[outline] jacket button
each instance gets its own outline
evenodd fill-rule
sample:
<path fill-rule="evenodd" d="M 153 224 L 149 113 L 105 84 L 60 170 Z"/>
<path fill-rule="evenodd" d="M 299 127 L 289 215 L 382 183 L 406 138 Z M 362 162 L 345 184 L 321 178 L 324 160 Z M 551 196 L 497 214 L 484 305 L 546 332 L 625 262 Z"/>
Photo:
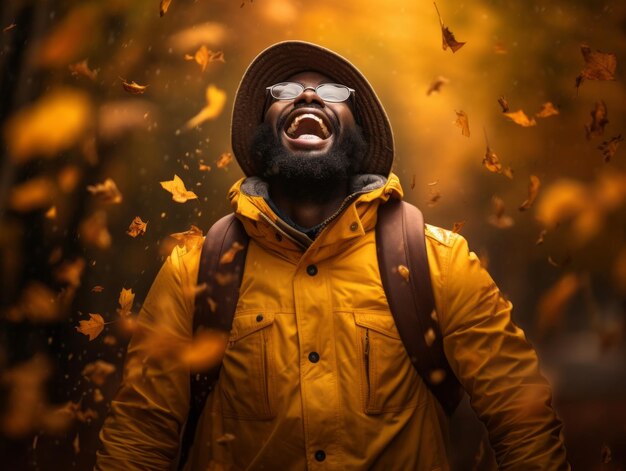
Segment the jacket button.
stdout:
<path fill-rule="evenodd" d="M 319 462 L 324 461 L 326 457 L 324 450 L 317 450 L 314 455 L 315 459 Z"/>
<path fill-rule="evenodd" d="M 357 222 L 353 222 L 350 226 L 350 230 L 353 232 L 357 231 L 358 227 L 358 223 Z"/>
<path fill-rule="evenodd" d="M 258 314 L 256 317 L 256 321 L 259 322 L 263 321 L 264 318 L 262 314 Z"/>
<path fill-rule="evenodd" d="M 317 265 L 312 264 L 308 266 L 306 270 L 308 275 L 310 276 L 314 276 L 317 274 L 318 270 L 316 266 Z"/>
<path fill-rule="evenodd" d="M 317 363 L 320 359 L 320 355 L 316 352 L 310 352 L 308 356 L 309 361 L 312 363 Z"/>

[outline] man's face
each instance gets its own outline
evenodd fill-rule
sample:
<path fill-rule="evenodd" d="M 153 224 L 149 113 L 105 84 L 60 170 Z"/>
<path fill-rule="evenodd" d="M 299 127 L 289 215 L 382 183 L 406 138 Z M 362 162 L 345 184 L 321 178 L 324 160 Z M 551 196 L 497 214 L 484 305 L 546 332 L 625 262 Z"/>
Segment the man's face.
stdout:
<path fill-rule="evenodd" d="M 252 149 L 259 156 L 263 169 L 263 176 L 273 184 L 281 185 L 295 198 L 304 198 L 323 199 L 328 189 L 358 172 L 366 147 L 361 128 L 357 125 L 350 105 L 351 99 L 336 103 L 324 101 L 315 91 L 315 87 L 323 83 L 334 83 L 326 76 L 316 72 L 303 72 L 287 78 L 285 82 L 295 82 L 304 86 L 305 90 L 292 100 L 276 100 L 270 96 L 271 102 L 265 114 L 263 122 L 257 130 Z"/>

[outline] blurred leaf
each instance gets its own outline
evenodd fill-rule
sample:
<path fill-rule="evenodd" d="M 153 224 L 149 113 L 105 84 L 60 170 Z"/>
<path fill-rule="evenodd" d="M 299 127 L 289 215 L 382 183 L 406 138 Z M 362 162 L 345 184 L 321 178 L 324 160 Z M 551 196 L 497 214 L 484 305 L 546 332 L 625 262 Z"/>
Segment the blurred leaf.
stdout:
<path fill-rule="evenodd" d="M 592 120 L 589 124 L 585 125 L 586 136 L 589 140 L 594 137 L 601 137 L 604 133 L 604 129 L 608 122 L 607 115 L 608 113 L 606 105 L 603 100 L 599 102 L 596 102 L 594 109 L 590 113 Z"/>
<path fill-rule="evenodd" d="M 509 112 L 509 106 L 508 102 L 503 95 L 498 98 L 498 102 L 501 107 L 503 113 L 505 113 Z"/>
<path fill-rule="evenodd" d="M 10 117 L 4 128 L 4 134 L 10 156 L 18 163 L 23 163 L 35 157 L 51 158 L 57 157 L 59 153 L 68 149 L 78 142 L 90 125 L 91 119 L 91 104 L 88 95 L 81 91 L 68 88 L 61 88 L 49 92 L 33 104 L 23 108 Z"/>
<path fill-rule="evenodd" d="M 541 118 L 546 118 L 552 116 L 560 114 L 558 110 L 551 102 L 547 102 L 542 105 L 542 106 L 540 110 L 535 115 L 536 117 Z"/>
<path fill-rule="evenodd" d="M 439 93 L 441 91 L 441 87 L 445 84 L 449 84 L 449 79 L 446 78 L 442 76 L 438 76 L 430 85 L 426 93 L 428 96 L 435 92 Z"/>
<path fill-rule="evenodd" d="M 110 247 L 112 238 L 107 226 L 107 215 L 105 211 L 101 210 L 95 212 L 90 216 L 82 220 L 79 225 L 80 240 L 86 245 L 94 246 L 100 249 L 106 249 Z"/>
<path fill-rule="evenodd" d="M 500 197 L 494 196 L 492 199 L 493 214 L 489 215 L 488 222 L 492 225 L 500 229 L 508 228 L 514 225 L 513 219 L 509 216 L 505 214 L 506 211 L 504 201 Z"/>
<path fill-rule="evenodd" d="M 452 232 L 456 233 L 460 233 L 465 224 L 465 221 L 458 221 L 460 222 L 455 222 L 453 225 Z"/>
<path fill-rule="evenodd" d="M 438 202 L 441 198 L 441 193 L 438 189 L 434 188 L 430 188 L 429 190 L 428 205 L 430 207 L 434 207 Z"/>
<path fill-rule="evenodd" d="M 180 352 L 180 358 L 181 362 L 189 367 L 192 372 L 204 371 L 221 363 L 228 341 L 228 336 L 225 332 L 207 331 L 201 331 L 195 335 L 191 343 L 184 345 Z"/>
<path fill-rule="evenodd" d="M 49 207 L 55 199 L 56 193 L 56 186 L 53 181 L 46 177 L 35 177 L 11 189 L 9 199 L 9 207 L 14 210 L 20 212 L 27 212 L 38 209 Z"/>
<path fill-rule="evenodd" d="M 9 308 L 6 313 L 7 320 L 14 322 L 19 322 L 25 319 L 35 323 L 49 323 L 61 321 L 63 316 L 58 301 L 58 294 L 46 285 L 38 281 L 30 281 L 23 289 L 18 300 L 15 305 Z"/>
<path fill-rule="evenodd" d="M 602 142 L 597 148 L 602 151 L 605 163 L 608 163 L 614 156 L 620 143 L 624 140 L 621 134 L 612 137 L 608 140 Z"/>
<path fill-rule="evenodd" d="M 57 215 L 57 210 L 56 206 L 51 206 L 46 212 L 44 216 L 48 219 L 52 219 L 50 220 L 56 219 Z"/>
<path fill-rule="evenodd" d="M 462 132 L 462 135 L 469 138 L 470 134 L 469 123 L 467 114 L 463 110 L 459 111 L 456 111 L 457 118 L 455 122 L 456 126 L 460 128 Z"/>
<path fill-rule="evenodd" d="M 225 152 L 221 154 L 216 163 L 217 168 L 225 168 L 232 162 L 233 158 L 233 154 L 229 152 Z"/>
<path fill-rule="evenodd" d="M 199 125 L 208 120 L 214 119 L 220 115 L 224 107 L 226 100 L 226 92 L 213 85 L 209 85 L 206 90 L 206 100 L 207 104 L 199 113 L 189 120 L 186 124 L 187 129 L 191 129 Z"/>
<path fill-rule="evenodd" d="M 519 110 L 515 112 L 508 112 L 502 113 L 507 117 L 517 124 L 523 127 L 531 127 L 536 125 L 536 122 L 534 118 L 530 118 L 530 120 L 523 110 Z"/>
<path fill-rule="evenodd" d="M 581 281 L 578 275 L 573 273 L 569 273 L 564 275 L 549 289 L 543 294 L 539 300 L 537 308 L 537 327 L 539 332 L 543 335 L 557 327 L 562 323 L 563 317 L 563 313 L 569 301 L 581 287 Z"/>
<path fill-rule="evenodd" d="M 6 33 L 14 29 L 17 25 L 14 23 L 12 23 L 7 26 L 3 28 L 2 32 L 5 33 Z"/>
<path fill-rule="evenodd" d="M 177 242 L 179 246 L 184 246 L 188 252 L 189 251 L 196 247 L 201 246 L 203 241 L 203 234 L 202 230 L 192 224 L 191 227 L 188 231 L 178 233 L 170 234 L 169 237 L 174 238 Z"/>
<path fill-rule="evenodd" d="M 185 57 L 186 60 L 194 60 L 200 65 L 202 72 L 204 72 L 209 63 L 218 61 L 224 63 L 225 61 L 223 52 L 221 51 L 214 52 L 210 50 L 203 44 L 196 52 L 193 56 L 186 54 Z"/>
<path fill-rule="evenodd" d="M 82 61 L 69 65 L 69 69 L 73 76 L 82 76 L 87 78 L 92 81 L 96 81 L 98 70 L 94 70 L 90 69 L 87 63 L 87 59 L 82 60 Z"/>
<path fill-rule="evenodd" d="M 170 6 L 172 0 L 160 0 L 160 16 L 163 17 L 167 12 Z"/>
<path fill-rule="evenodd" d="M 92 341 L 100 335 L 104 328 L 105 323 L 103 317 L 99 314 L 95 314 L 89 313 L 90 319 L 88 320 L 83 320 L 79 321 L 79 326 L 75 328 L 79 332 L 89 337 L 89 341 Z"/>
<path fill-rule="evenodd" d="M 182 179 L 175 174 L 173 180 L 160 182 L 162 188 L 171 193 L 173 201 L 180 203 L 184 203 L 191 199 L 197 199 L 197 196 L 194 192 L 187 190 Z"/>
<path fill-rule="evenodd" d="M 455 38 L 454 34 L 444 24 L 440 14 L 437 6 L 435 2 L 433 2 L 435 6 L 439 19 L 442 35 L 442 46 L 444 51 L 449 47 L 452 51 L 454 53 L 462 47 L 466 42 L 458 42 Z"/>
<path fill-rule="evenodd" d="M 542 229 L 535 243 L 535 245 L 540 245 L 544 243 L 545 236 L 546 236 L 548 232 L 547 229 Z"/>
<path fill-rule="evenodd" d="M 576 79 L 576 88 L 580 87 L 584 79 L 591 80 L 614 80 L 614 76 L 617 63 L 616 55 L 612 53 L 604 53 L 600 51 L 592 51 L 590 47 L 586 45 L 581 45 L 581 52 L 585 61 L 585 67 Z"/>
<path fill-rule="evenodd" d="M 100 285 L 94 285 L 96 286 L 92 287 L 91 291 L 96 293 L 100 293 L 100 292 L 104 291 L 104 287 Z"/>
<path fill-rule="evenodd" d="M 236 439 L 235 435 L 231 433 L 225 433 L 225 434 L 221 436 L 216 439 L 216 443 L 223 445 L 228 443 Z M 213 469 L 210 470 L 213 471 Z"/>
<path fill-rule="evenodd" d="M 123 79 L 119 79 L 122 80 L 122 85 L 125 91 L 126 91 L 131 94 L 135 95 L 139 95 L 144 94 L 148 87 L 148 85 L 140 85 L 133 81 L 129 83 Z"/>
<path fill-rule="evenodd" d="M 501 42 L 496 42 L 493 47 L 493 50 L 495 54 L 507 54 L 508 52 L 508 50 L 505 45 Z"/>
<path fill-rule="evenodd" d="M 522 204 L 519 208 L 520 211 L 524 211 L 530 208 L 534 202 L 538 194 L 541 183 L 539 178 L 535 175 L 531 175 L 529 184 L 528 193 L 528 197 Z"/>
<path fill-rule="evenodd" d="M 231 263 L 234 259 L 236 254 L 244 248 L 243 245 L 235 241 L 227 251 L 223 253 L 219 261 L 220 264 L 227 264 Z"/>
<path fill-rule="evenodd" d="M 87 190 L 95 196 L 100 200 L 106 203 L 118 204 L 122 202 L 123 197 L 116 184 L 111 178 L 107 178 L 104 182 L 100 184 L 92 185 L 87 186 Z"/>
<path fill-rule="evenodd" d="M 199 171 L 204 171 L 208 172 L 211 171 L 211 167 L 208 165 L 202 164 L 204 163 L 199 163 Z"/>
<path fill-rule="evenodd" d="M 128 317 L 132 312 L 133 302 L 134 304 L 135 293 L 133 293 L 132 289 L 128 289 L 122 288 L 118 299 L 119 307 L 117 311 L 121 317 Z"/>
<path fill-rule="evenodd" d="M 138 216 L 133 219 L 126 233 L 130 236 L 134 238 L 140 235 L 144 235 L 146 231 L 147 226 L 147 222 L 143 222 L 141 218 Z"/>
<path fill-rule="evenodd" d="M 107 377 L 116 371 L 116 367 L 112 364 L 102 360 L 97 360 L 97 361 L 87 364 L 83 369 L 81 373 L 84 377 L 88 378 L 92 383 L 98 386 L 102 386 L 105 384 Z"/>
<path fill-rule="evenodd" d="M 399 265 L 397 268 L 398 272 L 402 277 L 404 280 L 408 282 L 410 274 L 409 270 L 406 266 L 402 265 Z"/>
<path fill-rule="evenodd" d="M 446 371 L 442 369 L 436 369 L 429 372 L 429 379 L 432 384 L 435 385 L 439 384 L 443 382 L 446 376 Z"/>
<path fill-rule="evenodd" d="M 66 165 L 58 172 L 57 176 L 57 180 L 59 188 L 63 193 L 71 193 L 77 186 L 82 176 L 82 171 L 78 166 L 74 165 Z"/>
<path fill-rule="evenodd" d="M 83 258 L 78 258 L 73 261 L 65 261 L 55 270 L 54 275 L 56 282 L 65 283 L 75 287 L 81 286 L 81 279 L 86 263 Z"/>
<path fill-rule="evenodd" d="M 195 24 L 173 35 L 170 40 L 170 44 L 173 50 L 180 53 L 184 53 L 195 48 L 199 47 L 204 44 L 208 44 L 212 46 L 216 46 L 223 43 L 227 36 L 227 30 L 225 26 L 216 22 L 207 22 Z"/>

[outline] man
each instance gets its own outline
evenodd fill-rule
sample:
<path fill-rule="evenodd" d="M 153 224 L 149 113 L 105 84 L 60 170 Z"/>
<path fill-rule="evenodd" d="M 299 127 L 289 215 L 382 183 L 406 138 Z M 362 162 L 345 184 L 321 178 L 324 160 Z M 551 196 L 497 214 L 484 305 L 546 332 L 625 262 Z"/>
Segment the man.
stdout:
<path fill-rule="evenodd" d="M 394 154 L 391 128 L 383 108 L 369 83 L 350 62 L 330 51 L 309 43 L 290 41 L 270 46 L 251 63 L 241 82 L 233 108 L 232 148 L 247 178 L 235 183 L 228 196 L 250 239 L 238 301 L 217 387 L 210 395 L 198 423 L 186 470 L 229 469 L 301 470 L 306 469 L 449 470 L 446 458 L 446 415 L 410 361 L 389 308 L 377 263 L 375 231 L 379 206 L 403 197 L 399 181 L 390 171 Z M 446 354 L 453 371 L 470 396 L 473 407 L 485 424 L 501 469 L 540 470 L 568 470 L 561 434 L 561 425 L 550 405 L 550 389 L 539 373 L 536 355 L 510 317 L 511 304 L 504 298 L 461 236 L 427 225 L 426 243 L 437 316 Z M 186 294 L 198 277 L 200 248 L 176 249 L 158 274 L 140 314 L 141 335 L 136 335 L 129 346 L 125 379 L 101 434 L 102 444 L 96 469 L 170 469 L 176 462 L 181 431 L 189 413 L 189 371 L 177 361 L 148 354 L 149 334 L 157 331 L 188 340 L 192 337 L 193 299 Z"/>

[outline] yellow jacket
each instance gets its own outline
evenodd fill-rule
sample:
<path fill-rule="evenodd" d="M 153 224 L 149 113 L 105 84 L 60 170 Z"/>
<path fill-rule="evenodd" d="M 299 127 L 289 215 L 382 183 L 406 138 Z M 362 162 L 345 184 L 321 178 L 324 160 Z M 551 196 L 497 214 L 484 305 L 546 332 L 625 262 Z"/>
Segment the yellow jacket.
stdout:
<path fill-rule="evenodd" d="M 390 313 L 378 271 L 374 231 L 378 205 L 391 198 L 402 198 L 402 190 L 395 174 L 381 186 L 371 185 L 352 197 L 312 243 L 285 224 L 271 211 L 263 197 L 241 191 L 242 180 L 234 185 L 229 194 L 233 207 L 251 238 L 236 313 L 217 388 L 210 396 L 200 421 L 186 470 L 316 470 L 449 470 L 446 458 L 446 416 L 409 361 Z M 472 405 L 486 426 L 501 470 L 568 470 L 560 425 L 551 406 L 550 388 L 539 373 L 536 354 L 510 316 L 511 307 L 460 235 L 427 225 L 427 248 L 437 313 L 450 365 L 470 396 Z M 150 333 L 158 332 L 190 340 L 193 310 L 192 288 L 197 281 L 200 247 L 175 249 L 158 274 L 138 317 L 143 334 L 134 336 L 129 347 L 124 380 L 101 433 L 102 445 L 97 462 L 97 470 L 167 470 L 176 459 L 180 433 L 188 411 L 189 370 L 177 360 L 147 354 Z"/>

